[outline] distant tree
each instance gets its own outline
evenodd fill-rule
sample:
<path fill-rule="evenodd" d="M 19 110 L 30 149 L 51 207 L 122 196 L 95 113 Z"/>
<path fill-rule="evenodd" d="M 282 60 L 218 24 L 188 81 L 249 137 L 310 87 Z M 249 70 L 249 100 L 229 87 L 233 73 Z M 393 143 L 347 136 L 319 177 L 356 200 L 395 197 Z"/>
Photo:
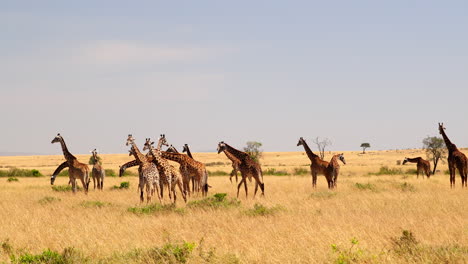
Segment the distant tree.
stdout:
<path fill-rule="evenodd" d="M 365 154 L 365 150 L 366 148 L 370 148 L 371 147 L 370 143 L 363 143 L 359 146 L 362 148 L 363 148 L 363 154 Z"/>
<path fill-rule="evenodd" d="M 92 165 L 96 164 L 96 158 L 95 160 L 94 156 L 91 156 L 89 160 L 88 164 Z M 102 164 L 101 157 L 98 156 L 97 159 L 98 164 Z"/>
<path fill-rule="evenodd" d="M 258 162 L 259 160 L 262 156 L 263 151 L 259 148 L 262 146 L 262 143 L 254 141 L 249 141 L 245 144 L 248 146 L 244 147 L 244 151 L 254 160 Z"/>
<path fill-rule="evenodd" d="M 435 137 L 431 137 L 429 136 L 425 138 L 424 138 L 422 142 L 423 144 L 423 149 L 425 149 L 426 153 L 428 159 L 433 161 L 434 165 L 432 174 L 434 174 L 436 170 L 439 160 L 443 160 L 441 161 L 444 162 L 444 159 L 447 158 L 447 150 L 443 138 L 434 136 Z"/>
<path fill-rule="evenodd" d="M 316 137 L 316 139 L 312 141 L 317 145 L 319 152 L 320 158 L 323 159 L 324 159 L 325 155 L 325 148 L 332 145 L 332 142 L 327 138 L 321 139 L 318 137 Z"/>

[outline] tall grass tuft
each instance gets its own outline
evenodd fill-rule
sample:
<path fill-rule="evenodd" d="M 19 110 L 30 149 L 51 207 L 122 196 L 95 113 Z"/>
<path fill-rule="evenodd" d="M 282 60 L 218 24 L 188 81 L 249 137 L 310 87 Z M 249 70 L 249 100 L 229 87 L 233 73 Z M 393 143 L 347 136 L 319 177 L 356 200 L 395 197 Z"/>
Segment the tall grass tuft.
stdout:
<path fill-rule="evenodd" d="M 373 173 L 371 172 L 367 174 L 370 175 L 399 175 L 403 174 L 403 173 L 402 169 L 398 168 L 390 168 L 387 166 L 382 166 L 379 170 L 378 172 Z"/>
<path fill-rule="evenodd" d="M 263 171 L 263 175 L 281 176 L 285 176 L 290 174 L 286 171 L 282 170 L 278 170 L 278 171 L 274 168 L 270 168 L 268 169 Z"/>
<path fill-rule="evenodd" d="M 284 208 L 284 207 L 278 205 L 270 207 L 257 203 L 256 203 L 252 209 L 249 209 L 245 211 L 245 214 L 249 216 L 269 216 L 274 215 L 279 212 L 285 209 Z"/>
<path fill-rule="evenodd" d="M 131 207 L 127 209 L 127 211 L 138 215 L 149 215 L 153 214 L 170 213 L 184 214 L 185 210 L 182 208 L 178 208 L 173 204 L 165 204 L 163 205 L 154 203 L 149 205 L 137 207 Z"/>

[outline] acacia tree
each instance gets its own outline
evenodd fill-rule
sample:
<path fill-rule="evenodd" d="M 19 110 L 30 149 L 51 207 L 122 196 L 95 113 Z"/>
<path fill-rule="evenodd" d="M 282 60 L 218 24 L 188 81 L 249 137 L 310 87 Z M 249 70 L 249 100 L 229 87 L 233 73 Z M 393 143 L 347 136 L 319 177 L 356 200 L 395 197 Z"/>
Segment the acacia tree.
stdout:
<path fill-rule="evenodd" d="M 370 143 L 363 143 L 359 146 L 362 148 L 363 148 L 363 152 L 361 153 L 365 154 L 365 150 L 366 148 L 370 148 L 371 147 Z"/>
<path fill-rule="evenodd" d="M 428 159 L 433 161 L 434 165 L 432 174 L 436 174 L 435 173 L 439 160 L 443 160 L 441 161 L 444 162 L 444 159 L 447 158 L 447 150 L 443 138 L 434 136 L 435 137 L 431 137 L 429 136 L 425 138 L 424 138 L 422 142 L 423 144 L 423 149 L 425 149 L 426 153 Z"/>
<path fill-rule="evenodd" d="M 254 141 L 249 141 L 245 144 L 248 146 L 244 147 L 244 151 L 254 160 L 257 162 L 259 161 L 259 160 L 262 156 L 263 151 L 259 148 L 262 146 L 262 143 Z"/>
<path fill-rule="evenodd" d="M 323 159 L 324 159 L 325 153 L 325 148 L 332 145 L 332 142 L 327 138 L 321 139 L 318 137 L 316 137 L 316 139 L 312 141 L 317 145 L 319 152 L 320 158 Z"/>

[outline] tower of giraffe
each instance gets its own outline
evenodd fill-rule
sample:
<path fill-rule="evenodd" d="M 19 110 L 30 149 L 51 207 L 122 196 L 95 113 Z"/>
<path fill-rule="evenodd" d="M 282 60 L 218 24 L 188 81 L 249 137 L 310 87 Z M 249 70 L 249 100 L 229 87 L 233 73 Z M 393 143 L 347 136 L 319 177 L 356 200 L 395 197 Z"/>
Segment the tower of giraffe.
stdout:
<path fill-rule="evenodd" d="M 328 166 L 328 162 L 323 160 L 317 155 L 311 151 L 305 140 L 301 137 L 300 138 L 297 144 L 297 146 L 303 145 L 302 146 L 304 147 L 305 151 L 311 162 L 310 169 L 311 167 L 312 183 L 312 187 L 316 189 L 317 175 L 320 174 L 326 176 L 326 171 Z"/>
<path fill-rule="evenodd" d="M 126 146 L 131 145 L 130 153 L 134 155 L 136 161 L 140 164 L 141 167 L 140 190 L 141 188 L 140 201 L 143 202 L 143 186 L 147 187 L 146 188 L 147 196 L 147 203 L 151 202 L 152 196 L 154 192 L 156 187 L 156 191 L 159 200 L 161 204 L 160 192 L 158 191 L 159 185 L 159 173 L 157 169 L 156 165 L 148 161 L 146 157 L 140 152 L 136 144 L 135 145 L 135 140 L 131 134 L 129 134 L 127 139 Z"/>
<path fill-rule="evenodd" d="M 455 144 L 450 141 L 445 132 L 445 128 L 442 123 L 439 123 L 439 132 L 442 136 L 445 142 L 446 146 L 448 150 L 448 163 L 450 175 L 450 181 L 451 187 L 455 187 L 455 177 L 456 169 L 458 169 L 460 176 L 462 180 L 462 187 L 467 187 L 468 162 L 467 158 L 464 153 L 458 150 Z"/>
<path fill-rule="evenodd" d="M 69 168 L 69 181 L 71 182 L 72 186 L 73 193 L 75 193 L 77 187 L 76 183 L 76 179 L 80 179 L 82 183 L 85 192 L 87 195 L 90 180 L 89 177 L 89 169 L 87 165 L 78 161 L 74 155 L 69 152 L 64 140 L 62 136 L 58 133 L 56 137 L 51 141 L 52 144 L 59 142 L 61 145 L 64 156 L 66 160 L 66 167 L 63 162 L 56 170 L 57 171 L 67 167 Z M 51 178 L 51 183 L 53 186 L 56 177 L 58 173 L 56 175 L 55 171 Z"/>
<path fill-rule="evenodd" d="M 345 159 L 343 153 L 339 154 L 334 154 L 327 167 L 325 176 L 327 180 L 329 189 L 332 189 L 337 187 L 337 179 L 339 175 L 340 167 L 339 162 L 338 164 L 338 159 L 344 163 L 342 164 L 346 164 Z"/>
<path fill-rule="evenodd" d="M 180 164 L 180 166 L 183 170 L 186 175 L 184 178 L 186 179 L 184 186 L 184 188 L 187 188 L 188 193 L 190 193 L 189 189 L 189 185 L 188 183 L 191 178 L 192 180 L 192 192 L 200 192 L 201 190 L 203 196 L 206 196 L 208 191 L 208 174 L 206 168 L 204 164 L 191 158 L 190 156 L 178 153 L 164 152 L 164 150 L 161 154 L 163 158 L 171 160 L 176 162 Z"/>
<path fill-rule="evenodd" d="M 183 187 L 182 180 L 178 172 L 166 159 L 162 157 L 162 153 L 159 149 L 155 149 L 153 146 L 154 142 L 151 142 L 150 138 L 147 138 L 143 150 L 149 150 L 149 154 L 154 158 L 153 162 L 159 166 L 160 166 L 166 176 L 166 181 L 168 181 L 168 185 L 170 188 L 169 193 L 173 195 L 175 204 L 177 197 L 175 187 L 178 186 L 184 200 L 186 203 L 186 193 Z M 161 142 L 161 137 L 159 141 Z M 157 145 L 160 146 L 160 144 Z"/>
<path fill-rule="evenodd" d="M 99 190 L 103 190 L 103 187 L 105 175 L 105 171 L 101 164 L 100 165 L 99 159 L 97 155 L 97 151 L 95 148 L 92 152 L 92 156 L 94 160 L 94 164 L 92 170 L 92 176 L 94 187 L 95 190 L 96 188 L 96 180 L 97 182 L 97 186 Z"/>
<path fill-rule="evenodd" d="M 239 191 L 242 184 L 244 184 L 246 195 L 246 198 L 248 194 L 248 191 L 246 179 L 252 177 L 255 179 L 255 185 L 254 198 L 256 194 L 259 186 L 262 192 L 262 197 L 264 194 L 264 189 L 263 176 L 260 165 L 251 158 L 247 153 L 240 151 L 221 141 L 218 145 L 218 154 L 224 152 L 229 159 L 228 155 L 232 155 L 234 157 L 239 160 L 239 169 L 242 175 L 242 179 L 238 185 L 237 190 L 237 198 L 239 195 Z"/>
<path fill-rule="evenodd" d="M 419 178 L 419 174 L 422 173 L 424 173 L 428 179 L 430 176 L 431 170 L 431 166 L 429 161 L 425 160 L 420 157 L 412 158 L 406 158 L 406 156 L 402 164 L 404 165 L 408 162 L 413 163 L 417 163 L 417 178 Z"/>
<path fill-rule="evenodd" d="M 159 174 L 159 183 L 160 197 L 163 198 L 163 192 L 164 184 L 168 185 L 167 184 L 167 178 L 162 167 L 156 162 L 153 156 L 149 153 L 148 152 L 145 156 L 149 163 L 150 162 L 151 162 L 155 164 L 158 170 Z M 119 173 L 119 177 L 122 177 L 126 169 L 131 167 L 138 166 L 139 180 L 141 184 L 143 180 L 141 170 L 141 164 L 137 159 L 130 161 L 120 166 Z M 162 134 L 158 143 L 157 149 L 161 149 L 162 145 L 167 145 L 167 142 L 165 140 L 165 136 L 163 135 Z M 172 199 L 171 196 L 170 187 L 169 190 L 169 198 Z M 131 151 L 130 152 L 130 156 L 132 156 L 133 155 Z"/>

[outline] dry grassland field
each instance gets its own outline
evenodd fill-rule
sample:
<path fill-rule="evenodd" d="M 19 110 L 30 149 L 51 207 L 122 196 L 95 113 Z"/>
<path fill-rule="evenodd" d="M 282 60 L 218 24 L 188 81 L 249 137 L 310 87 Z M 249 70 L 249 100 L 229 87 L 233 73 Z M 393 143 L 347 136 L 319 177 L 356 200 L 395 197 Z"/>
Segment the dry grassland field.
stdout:
<path fill-rule="evenodd" d="M 461 180 L 457 172 L 455 188 L 451 189 L 446 164 L 439 164 L 439 172 L 427 179 L 414 175 L 416 164 L 396 165 L 406 157 L 426 156 L 421 150 L 387 151 L 370 151 L 364 155 L 359 152 L 344 152 L 347 164 L 341 166 L 337 190 L 329 191 L 324 176 L 319 176 L 316 190 L 311 188 L 310 162 L 303 151 L 283 153 L 264 153 L 261 163 L 264 171 L 273 169 L 277 175 L 264 175 L 265 196 L 253 198 L 253 183 L 249 183 L 249 197 L 241 190 L 239 199 L 235 201 L 237 188 L 223 172 L 230 172 L 231 164 L 224 154 L 208 153 L 194 153 L 195 159 L 204 162 L 211 173 L 208 201 L 199 196 L 191 197 L 186 205 L 179 196 L 176 207 L 171 206 L 166 195 L 163 206 L 140 204 L 136 176 L 106 177 L 103 191 L 93 190 L 91 181 L 89 194 L 52 190 L 49 177 L 64 159 L 62 155 L 46 156 L 0 157 L 0 170 L 7 171 L 13 167 L 39 170 L 43 177 L 16 177 L 19 181 L 8 181 L 8 177 L 0 177 L 0 262 L 87 263 L 328 263 L 468 263 L 468 188 L 461 188 Z M 101 155 L 104 168 L 118 172 L 118 166 L 132 159 L 126 154 Z M 68 177 L 57 177 L 55 185 L 63 187 L 68 184 Z M 113 189 L 112 186 L 120 186 L 121 182 L 130 182 L 129 189 Z M 88 162 L 90 155 L 76 155 L 81 162 Z M 327 152 L 325 159 L 329 160 L 334 153 Z M 389 169 L 379 172 L 384 165 Z"/>

